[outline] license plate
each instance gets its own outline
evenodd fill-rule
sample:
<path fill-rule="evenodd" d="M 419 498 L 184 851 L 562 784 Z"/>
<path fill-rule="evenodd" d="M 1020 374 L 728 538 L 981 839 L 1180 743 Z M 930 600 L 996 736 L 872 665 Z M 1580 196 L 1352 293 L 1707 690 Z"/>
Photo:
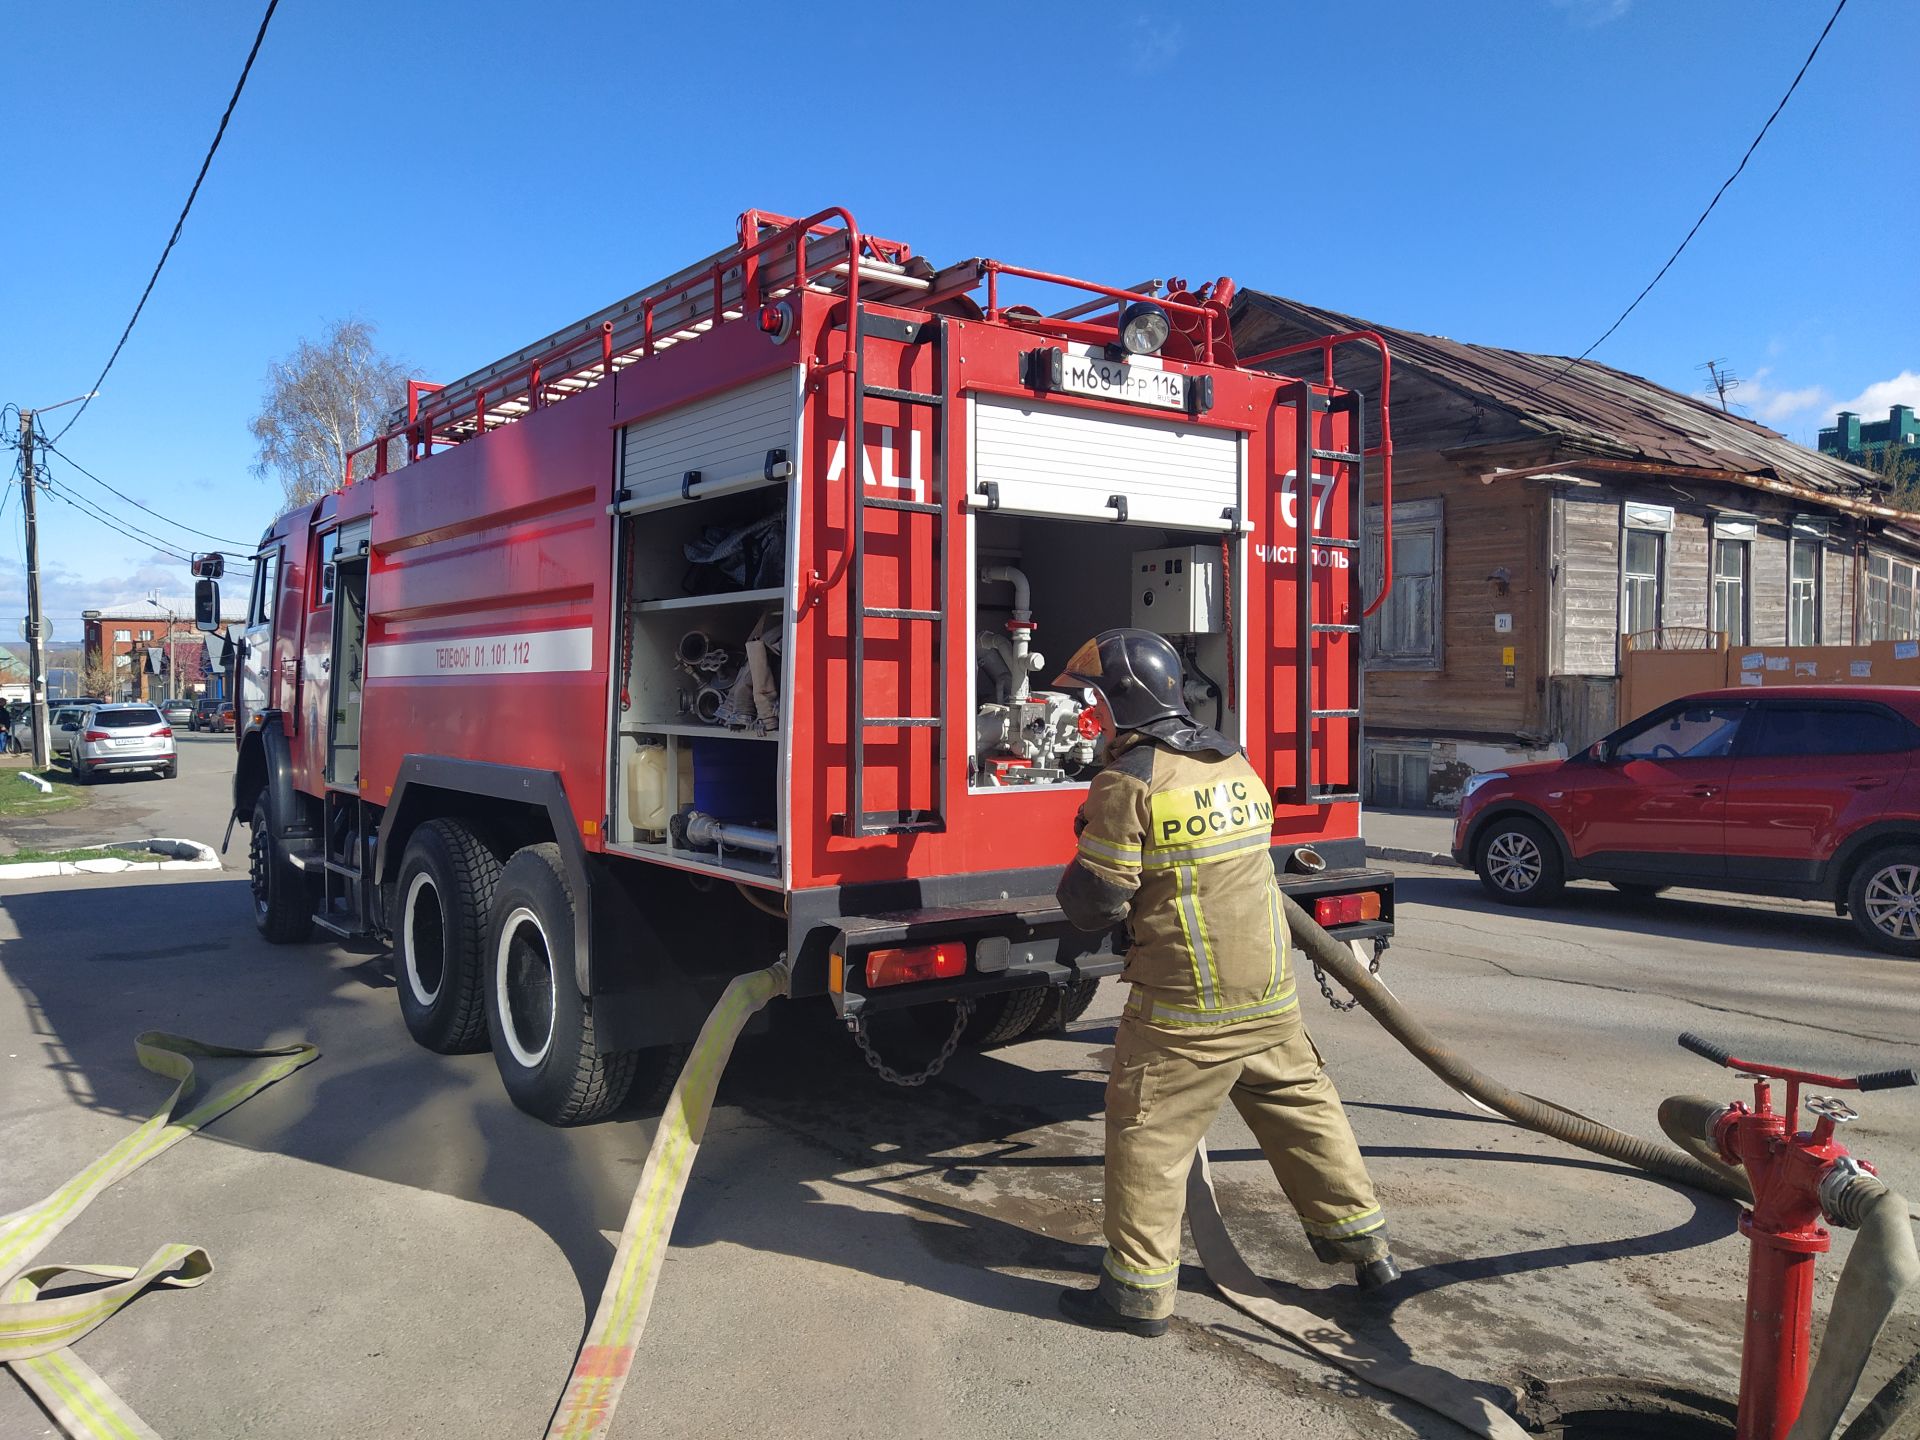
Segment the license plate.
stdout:
<path fill-rule="evenodd" d="M 1064 392 L 1158 408 L 1184 410 L 1188 408 L 1188 376 L 1123 360 L 1114 360 L 1096 356 L 1065 353 L 1062 358 L 1056 388 Z"/>
<path fill-rule="evenodd" d="M 123 749 L 142 749 L 150 747 L 154 742 L 148 738 L 137 737 L 133 738 L 121 738 L 115 739 L 110 742 L 113 746 Z"/>

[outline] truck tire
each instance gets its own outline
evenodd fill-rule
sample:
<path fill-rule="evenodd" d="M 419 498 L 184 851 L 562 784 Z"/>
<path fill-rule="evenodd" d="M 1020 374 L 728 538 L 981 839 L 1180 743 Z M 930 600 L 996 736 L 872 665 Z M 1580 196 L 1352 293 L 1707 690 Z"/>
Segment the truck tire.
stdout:
<path fill-rule="evenodd" d="M 1046 1003 L 1035 1020 L 1024 1033 L 1022 1039 L 1064 1031 L 1067 1026 L 1081 1017 L 1090 1006 L 1098 989 L 1098 977 L 1077 979 L 1065 990 L 1048 990 Z"/>
<path fill-rule="evenodd" d="M 595 1048 L 592 998 L 581 995 L 575 980 L 573 944 L 575 907 L 558 846 L 550 842 L 523 848 L 506 861 L 494 890 L 487 933 L 485 1001 L 493 1052 L 505 1088 L 516 1107 L 552 1125 L 567 1126 L 599 1120 L 622 1105 L 634 1083 L 639 1055 L 633 1051 L 598 1053 Z"/>
<path fill-rule="evenodd" d="M 249 825 L 249 879 L 256 925 L 264 938 L 275 945 L 305 941 L 312 933 L 313 896 L 306 874 L 292 865 L 271 833 L 265 792 L 256 799 Z"/>
<path fill-rule="evenodd" d="M 1885 952 L 1910 959 L 1920 958 L 1920 845 L 1895 845 L 1870 852 L 1856 864 L 1849 878 L 1846 894 L 1848 916 L 1859 935 L 1873 946 Z"/>
<path fill-rule="evenodd" d="M 460 820 L 441 818 L 419 825 L 407 843 L 390 903 L 389 925 L 394 938 L 394 971 L 400 1010 L 411 1036 L 425 1048 L 445 1055 L 486 1049 L 487 1026 L 485 973 L 491 904 L 502 867 L 500 859 L 473 828 Z"/>

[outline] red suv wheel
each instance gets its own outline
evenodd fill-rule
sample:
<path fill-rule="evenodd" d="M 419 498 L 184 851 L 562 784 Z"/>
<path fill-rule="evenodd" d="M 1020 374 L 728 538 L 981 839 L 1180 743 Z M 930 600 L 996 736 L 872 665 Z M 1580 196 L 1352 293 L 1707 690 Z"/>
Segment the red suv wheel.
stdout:
<path fill-rule="evenodd" d="M 1872 852 L 1854 868 L 1847 890 L 1848 916 L 1862 937 L 1877 948 L 1908 958 L 1920 958 L 1920 846 L 1899 845 Z"/>
<path fill-rule="evenodd" d="M 1475 851 L 1475 868 L 1487 893 L 1503 903 L 1520 906 L 1540 904 L 1556 898 L 1564 888 L 1564 869 L 1558 844 L 1542 824 L 1520 816 L 1502 816 L 1488 822 L 1480 834 Z"/>

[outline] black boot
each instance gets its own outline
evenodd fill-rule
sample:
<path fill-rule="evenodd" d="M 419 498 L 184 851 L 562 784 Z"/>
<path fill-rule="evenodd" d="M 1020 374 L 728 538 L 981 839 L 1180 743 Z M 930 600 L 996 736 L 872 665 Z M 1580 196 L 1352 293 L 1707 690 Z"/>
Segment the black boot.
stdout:
<path fill-rule="evenodd" d="M 1058 1304 L 1061 1313 L 1070 1320 L 1089 1327 L 1119 1331 L 1143 1337 L 1152 1338 L 1164 1335 L 1170 1326 L 1166 1318 L 1151 1319 L 1127 1316 L 1109 1304 L 1097 1289 L 1066 1288 L 1060 1292 Z"/>
<path fill-rule="evenodd" d="M 1401 1278 L 1401 1273 L 1390 1254 L 1378 1258 L 1357 1263 L 1354 1268 L 1355 1281 L 1359 1289 L 1364 1292 L 1378 1291 L 1392 1285 Z"/>

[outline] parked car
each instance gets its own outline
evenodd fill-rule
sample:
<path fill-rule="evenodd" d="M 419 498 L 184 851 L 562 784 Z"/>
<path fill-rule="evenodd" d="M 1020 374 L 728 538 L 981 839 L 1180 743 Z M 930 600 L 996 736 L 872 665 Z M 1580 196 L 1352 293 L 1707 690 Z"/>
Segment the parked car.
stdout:
<path fill-rule="evenodd" d="M 88 783 L 101 774 L 136 771 L 155 771 L 165 778 L 176 777 L 178 768 L 174 733 L 157 708 L 148 704 L 127 703 L 64 709 L 53 723 L 54 747 L 65 757 L 77 783 Z"/>
<path fill-rule="evenodd" d="M 1869 943 L 1895 954 L 1920 959 L 1920 746 L 1920 687 L 1795 686 L 1715 691 L 1672 702 L 1610 734 L 1579 756 L 1477 774 L 1466 785 L 1451 847 L 1456 860 L 1473 868 L 1492 897 L 1515 906 L 1551 902 L 1570 879 L 1599 879 L 1642 899 L 1674 885 L 1831 901 Z"/>
<path fill-rule="evenodd" d="M 188 725 L 189 730 L 205 730 L 211 732 L 232 731 L 234 727 L 234 708 L 231 701 L 213 697 L 202 696 L 196 701 Z"/>
<path fill-rule="evenodd" d="M 189 724 L 195 708 L 195 703 L 192 699 L 180 698 L 166 701 L 158 707 L 163 717 L 169 725 L 178 726 Z"/>

